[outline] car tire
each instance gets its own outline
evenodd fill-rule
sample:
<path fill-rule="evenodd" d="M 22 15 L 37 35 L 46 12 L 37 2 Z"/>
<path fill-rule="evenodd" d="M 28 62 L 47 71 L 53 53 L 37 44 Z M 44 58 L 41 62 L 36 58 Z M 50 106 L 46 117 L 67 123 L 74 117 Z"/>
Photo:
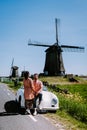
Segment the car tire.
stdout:
<path fill-rule="evenodd" d="M 13 100 L 9 101 L 4 104 L 4 107 L 7 113 L 18 113 L 19 111 L 19 106 L 17 102 Z"/>
<path fill-rule="evenodd" d="M 21 96 L 19 96 L 18 103 L 21 108 Z"/>
<path fill-rule="evenodd" d="M 39 110 L 38 108 L 37 112 L 40 114 L 45 114 L 49 111 L 45 110 Z"/>
<path fill-rule="evenodd" d="M 52 110 L 48 112 L 52 113 L 56 113 L 58 111 L 56 110 Z"/>

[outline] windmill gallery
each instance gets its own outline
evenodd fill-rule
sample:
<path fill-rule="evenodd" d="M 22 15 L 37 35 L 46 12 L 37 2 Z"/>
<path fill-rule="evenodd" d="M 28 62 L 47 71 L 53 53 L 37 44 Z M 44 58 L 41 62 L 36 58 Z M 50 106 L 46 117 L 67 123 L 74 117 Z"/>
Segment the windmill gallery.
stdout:
<path fill-rule="evenodd" d="M 46 54 L 45 63 L 44 69 L 44 73 L 45 75 L 54 76 L 59 75 L 63 75 L 65 74 L 65 70 L 62 56 L 62 52 L 66 49 L 70 51 L 70 50 L 76 52 L 81 51 L 79 52 L 84 52 L 84 47 L 76 46 L 63 45 L 59 45 L 58 34 L 58 28 L 57 23 L 58 25 L 58 19 L 55 19 L 56 34 L 56 42 L 52 45 L 42 44 L 34 43 L 30 41 L 28 43 L 29 47 L 30 45 L 34 46 L 49 47 L 45 50 Z"/>

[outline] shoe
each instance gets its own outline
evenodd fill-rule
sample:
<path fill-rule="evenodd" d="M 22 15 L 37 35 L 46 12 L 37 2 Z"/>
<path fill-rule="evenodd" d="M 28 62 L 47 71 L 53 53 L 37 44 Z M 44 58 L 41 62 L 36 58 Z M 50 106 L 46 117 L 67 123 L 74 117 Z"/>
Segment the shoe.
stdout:
<path fill-rule="evenodd" d="M 38 108 L 39 110 L 43 108 L 42 107 L 41 105 L 38 105 Z"/>
<path fill-rule="evenodd" d="M 36 107 L 33 114 L 34 116 L 38 114 L 37 113 Z"/>
<path fill-rule="evenodd" d="M 30 110 L 28 109 L 27 108 L 25 114 L 31 114 Z"/>

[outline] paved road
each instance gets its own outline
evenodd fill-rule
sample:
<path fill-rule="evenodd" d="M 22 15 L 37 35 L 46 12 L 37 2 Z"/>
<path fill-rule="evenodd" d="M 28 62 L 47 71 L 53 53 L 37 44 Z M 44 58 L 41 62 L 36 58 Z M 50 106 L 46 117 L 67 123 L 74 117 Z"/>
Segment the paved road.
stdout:
<path fill-rule="evenodd" d="M 16 114 L 14 115 L 10 114 L 12 115 L 2 114 L 5 112 L 4 105 L 7 101 L 15 100 L 15 96 L 14 93 L 11 92 L 5 84 L 1 84 L 0 82 L 0 116 L 1 114 L 0 119 L 0 130 L 58 130 L 58 128 L 57 128 L 49 122 L 50 121 L 45 118 L 44 117 L 43 115 L 39 114 L 35 116 L 30 115 L 26 115 Z"/>

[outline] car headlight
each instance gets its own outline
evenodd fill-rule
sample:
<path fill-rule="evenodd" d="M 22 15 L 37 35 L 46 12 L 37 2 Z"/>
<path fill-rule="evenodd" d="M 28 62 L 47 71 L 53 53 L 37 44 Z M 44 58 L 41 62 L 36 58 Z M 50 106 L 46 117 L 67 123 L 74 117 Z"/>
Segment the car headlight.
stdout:
<path fill-rule="evenodd" d="M 57 103 L 57 99 L 53 98 L 52 101 L 52 106 L 54 107 Z"/>

